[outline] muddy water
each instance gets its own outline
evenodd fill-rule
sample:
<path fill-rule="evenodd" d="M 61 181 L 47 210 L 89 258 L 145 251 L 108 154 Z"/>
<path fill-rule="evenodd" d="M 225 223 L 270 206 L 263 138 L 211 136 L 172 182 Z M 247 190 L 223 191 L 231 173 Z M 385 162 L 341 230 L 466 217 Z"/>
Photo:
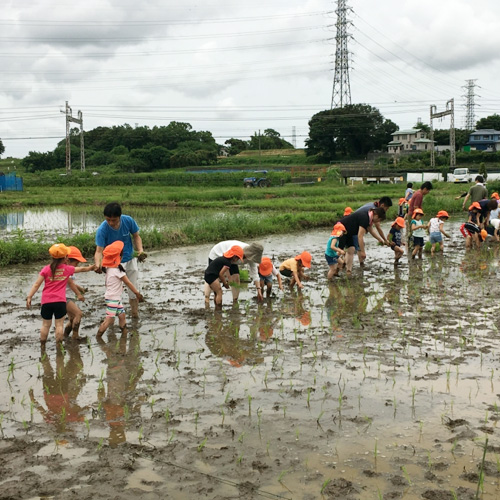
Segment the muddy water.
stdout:
<path fill-rule="evenodd" d="M 242 288 L 238 306 L 232 308 L 230 292 L 225 293 L 223 311 L 205 310 L 202 291 L 202 275 L 210 245 L 153 253 L 142 268 L 142 282 L 147 299 L 139 321 L 129 323 L 134 333 L 122 339 L 117 329 L 98 342 L 94 334 L 103 316 L 103 278 L 94 274 L 78 274 L 78 282 L 87 288 L 82 334 L 88 335 L 88 344 L 64 343 L 64 352 L 57 353 L 52 334 L 44 355 L 38 343 L 39 312 L 24 310 L 24 298 L 39 269 L 31 265 L 1 270 L 0 409 L 2 439 L 0 443 L 0 498 L 191 498 L 194 493 L 205 498 L 428 498 L 433 499 L 474 498 L 479 483 L 480 498 L 498 499 L 500 470 L 498 347 L 498 258 L 492 250 L 466 255 L 457 225 L 453 223 L 453 237 L 443 256 L 394 266 L 392 252 L 369 241 L 367 268 L 355 267 L 353 277 L 327 284 L 323 252 L 329 232 L 319 231 L 261 239 L 268 255 L 279 261 L 307 248 L 313 255 L 313 267 L 302 295 L 275 290 L 275 297 L 258 305 L 251 289 Z M 483 462 L 484 480 L 478 474 Z"/>

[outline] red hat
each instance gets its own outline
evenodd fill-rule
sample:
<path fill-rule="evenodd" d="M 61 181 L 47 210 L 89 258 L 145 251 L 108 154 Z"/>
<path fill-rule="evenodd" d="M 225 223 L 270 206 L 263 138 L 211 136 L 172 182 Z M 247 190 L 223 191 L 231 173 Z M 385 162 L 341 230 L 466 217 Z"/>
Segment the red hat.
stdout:
<path fill-rule="evenodd" d="M 353 211 L 351 207 L 346 207 L 344 211 L 344 216 L 350 215 Z"/>
<path fill-rule="evenodd" d="M 331 233 L 332 236 L 341 236 L 343 232 L 346 232 L 346 228 L 345 227 L 342 223 L 338 222 L 334 225 L 334 226 Z"/>
<path fill-rule="evenodd" d="M 443 210 L 442 210 L 438 212 L 436 216 L 439 218 L 446 217 L 444 218 L 449 218 L 449 216 L 448 212 L 447 212 Z"/>
<path fill-rule="evenodd" d="M 121 254 L 123 250 L 124 246 L 124 242 L 117 240 L 104 248 L 103 255 L 102 266 L 108 268 L 117 268 L 121 261 Z"/>
<path fill-rule="evenodd" d="M 399 205 L 401 205 L 406 202 L 406 198 L 403 197 L 399 199 Z"/>
<path fill-rule="evenodd" d="M 85 258 L 82 256 L 81 252 L 77 247 L 73 246 L 69 246 L 70 251 L 68 255 L 68 259 L 71 259 L 76 260 L 79 262 L 87 262 Z"/>
<path fill-rule="evenodd" d="M 493 198 L 497 200 L 498 201 L 500 201 L 500 197 L 498 193 L 496 192 L 494 192 L 491 196 L 491 198 Z"/>
<path fill-rule="evenodd" d="M 227 251 L 223 254 L 224 257 L 229 258 L 236 256 L 240 259 L 238 260 L 243 260 L 244 256 L 244 252 L 241 246 L 234 245 Z"/>
<path fill-rule="evenodd" d="M 413 213 L 413 217 L 415 217 L 416 214 L 419 214 L 424 215 L 424 213 L 421 208 L 416 208 Z"/>
<path fill-rule="evenodd" d="M 304 267 L 309 268 L 311 267 L 312 257 L 310 253 L 306 251 L 303 251 L 303 252 L 295 257 L 295 260 L 299 261 L 299 259 L 302 263 Z"/>
<path fill-rule="evenodd" d="M 272 273 L 273 265 L 271 259 L 268 257 L 263 257 L 259 266 L 258 271 L 262 276 L 267 276 L 271 274 Z"/>
<path fill-rule="evenodd" d="M 470 211 L 474 209 L 481 210 L 481 207 L 479 203 L 478 202 L 474 202 L 469 206 L 468 210 Z"/>
<path fill-rule="evenodd" d="M 404 229 L 405 226 L 405 222 L 403 218 L 401 217 L 397 217 L 395 221 L 393 222 L 392 226 L 397 225 Z"/>

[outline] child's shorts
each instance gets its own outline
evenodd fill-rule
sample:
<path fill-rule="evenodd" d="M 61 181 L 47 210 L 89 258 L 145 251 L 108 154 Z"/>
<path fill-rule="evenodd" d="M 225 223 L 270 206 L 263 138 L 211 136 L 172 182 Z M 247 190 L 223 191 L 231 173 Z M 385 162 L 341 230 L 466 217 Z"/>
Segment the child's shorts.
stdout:
<path fill-rule="evenodd" d="M 424 238 L 422 237 L 413 236 L 413 244 L 414 246 L 418 246 L 423 247 L 424 245 Z"/>
<path fill-rule="evenodd" d="M 50 303 L 46 303 L 41 306 L 41 314 L 42 318 L 46 320 L 51 320 L 53 316 L 57 319 L 63 318 L 66 314 L 66 302 L 54 302 Z"/>
<path fill-rule="evenodd" d="M 120 315 L 121 314 L 125 313 L 125 311 L 123 305 L 120 300 L 107 300 L 106 303 L 106 317 L 110 317 L 113 318 Z"/>
<path fill-rule="evenodd" d="M 430 241 L 432 244 L 444 241 L 443 240 L 442 233 L 438 231 L 439 232 L 431 232 L 430 235 Z"/>
<path fill-rule="evenodd" d="M 325 253 L 325 257 L 327 262 L 329 266 L 334 265 L 338 263 L 338 256 L 332 257 L 326 254 Z"/>
<path fill-rule="evenodd" d="M 273 277 L 272 273 L 268 275 L 264 276 L 259 273 L 259 277 L 260 281 L 264 282 L 264 284 L 272 284 L 273 278 Z"/>
<path fill-rule="evenodd" d="M 208 274 L 208 273 L 204 275 L 204 279 L 207 284 L 210 285 L 219 278 L 219 275 L 213 274 Z"/>
<path fill-rule="evenodd" d="M 284 270 L 280 270 L 280 274 L 286 277 L 291 277 L 293 274 L 291 270 L 287 269 L 282 269 Z"/>

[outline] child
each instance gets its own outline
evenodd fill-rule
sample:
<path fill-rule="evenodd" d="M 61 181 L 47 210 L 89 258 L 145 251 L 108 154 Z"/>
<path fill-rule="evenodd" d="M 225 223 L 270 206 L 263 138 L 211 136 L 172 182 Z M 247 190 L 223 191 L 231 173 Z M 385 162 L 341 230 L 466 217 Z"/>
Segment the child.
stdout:
<path fill-rule="evenodd" d="M 338 246 L 340 237 L 342 237 L 346 232 L 346 228 L 342 223 L 338 222 L 334 226 L 326 247 L 325 256 L 327 262 L 329 266 L 329 270 L 327 276 L 327 280 L 332 280 L 334 276 L 338 276 L 339 269 L 343 268 L 344 261 L 342 257 L 345 255 L 345 251 Z"/>
<path fill-rule="evenodd" d="M 222 294 L 221 281 L 226 289 L 229 289 L 229 280 L 226 275 L 232 265 L 237 265 L 238 262 L 243 260 L 244 256 L 243 248 L 235 244 L 220 257 L 213 259 L 206 269 L 204 279 L 214 293 L 214 302 L 216 308 L 221 308 L 222 304 Z M 205 301 L 208 305 L 207 297 L 205 294 Z"/>
<path fill-rule="evenodd" d="M 72 339 L 80 341 L 86 340 L 86 337 L 79 337 L 79 329 L 82 316 L 82 312 L 73 299 L 69 298 L 67 300 L 67 310 L 68 322 L 64 330 L 64 336 L 68 337 L 72 330 L 73 334 Z M 87 262 L 77 247 L 73 246 L 69 246 L 70 251 L 68 255 L 68 263 L 70 266 L 77 267 L 80 262 L 82 263 Z M 82 296 L 86 291 L 83 287 L 75 285 Z M 74 279 L 74 276 L 70 276 L 70 281 Z"/>
<path fill-rule="evenodd" d="M 80 267 L 76 268 L 67 264 L 68 260 L 67 257 L 70 251 L 69 247 L 59 243 L 50 247 L 49 252 L 52 258 L 51 263 L 42 269 L 39 276 L 27 296 L 26 304 L 28 309 L 31 308 L 31 304 L 32 298 L 39 288 L 42 283 L 44 283 L 44 287 L 42 291 L 41 305 L 42 326 L 40 332 L 40 339 L 43 345 L 47 340 L 53 317 L 55 318 L 55 336 L 58 343 L 62 341 L 64 337 L 63 325 L 66 314 L 66 289 L 67 283 L 77 296 L 77 299 L 83 301 L 84 299 L 73 280 L 69 280 L 70 276 L 78 272 L 88 272 L 94 270 L 95 266 Z"/>
<path fill-rule="evenodd" d="M 398 208 L 398 217 L 400 217 L 404 218 L 406 214 L 407 210 L 407 203 L 405 198 L 401 198 L 399 199 Z"/>
<path fill-rule="evenodd" d="M 116 315 L 119 321 L 119 326 L 123 334 L 127 334 L 125 311 L 121 300 L 123 291 L 123 283 L 135 294 L 138 303 L 145 301 L 143 297 L 128 278 L 125 270 L 120 263 L 122 257 L 124 245 L 123 241 L 118 240 L 103 248 L 102 268 L 106 275 L 105 280 L 106 289 L 105 293 L 106 309 L 106 317 L 100 326 L 97 333 L 99 339 L 114 322 Z"/>
<path fill-rule="evenodd" d="M 387 236 L 387 239 L 390 243 L 390 248 L 394 251 L 395 255 L 395 259 L 394 264 L 397 265 L 404 252 L 402 248 L 403 245 L 402 240 L 402 230 L 405 226 L 405 222 L 403 217 L 398 217 L 391 226 L 391 228 Z"/>
<path fill-rule="evenodd" d="M 444 222 L 450 217 L 446 211 L 439 211 L 436 216 L 429 221 L 429 227 L 431 246 L 431 256 L 434 256 L 436 245 L 436 243 L 440 242 L 440 250 L 442 254 L 444 250 L 444 247 L 442 235 L 444 235 L 448 238 L 450 237 L 444 230 Z"/>
<path fill-rule="evenodd" d="M 414 260 L 418 252 L 419 259 L 422 259 L 422 255 L 424 243 L 425 230 L 428 228 L 428 224 L 423 225 L 422 217 L 425 213 L 419 208 L 414 210 L 412 215 L 411 226 L 411 230 L 413 237 L 414 250 L 413 250 L 411 258 Z"/>
<path fill-rule="evenodd" d="M 260 281 L 260 286 L 263 290 L 265 284 L 266 287 L 266 296 L 270 298 L 272 288 L 272 284 L 273 276 L 277 276 L 278 283 L 279 289 L 283 291 L 283 287 L 281 275 L 280 275 L 269 257 L 262 257 L 258 270 Z"/>
<path fill-rule="evenodd" d="M 280 265 L 279 270 L 282 275 L 288 277 L 292 277 L 289 285 L 291 290 L 297 284 L 298 289 L 302 289 L 303 285 L 300 279 L 305 279 L 303 267 L 310 268 L 311 266 L 312 258 L 310 253 L 304 250 L 302 253 L 294 257 L 286 260 Z"/>

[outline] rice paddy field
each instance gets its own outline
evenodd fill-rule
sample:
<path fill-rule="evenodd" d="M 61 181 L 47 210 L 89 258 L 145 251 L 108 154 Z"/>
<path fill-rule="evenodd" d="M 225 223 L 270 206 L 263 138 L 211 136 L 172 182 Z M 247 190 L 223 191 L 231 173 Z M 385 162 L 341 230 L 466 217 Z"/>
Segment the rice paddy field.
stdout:
<path fill-rule="evenodd" d="M 306 249 L 313 254 L 313 264 L 302 293 L 274 290 L 273 296 L 257 304 L 253 285 L 242 285 L 239 303 L 233 306 L 230 293 L 225 291 L 222 311 L 204 307 L 203 274 L 211 243 L 153 250 L 141 269 L 143 291 L 146 297 L 139 320 L 129 320 L 130 334 L 123 336 L 117 327 L 98 341 L 95 334 L 103 315 L 104 278 L 93 273 L 78 274 L 78 283 L 87 288 L 81 334 L 88 336 L 83 344 L 67 340 L 58 352 L 52 332 L 44 352 L 38 340 L 40 321 L 36 294 L 32 311 L 25 309 L 25 296 L 41 267 L 41 263 L 4 267 L 0 274 L 0 498 L 109 499 L 273 498 L 294 499 L 495 499 L 500 496 L 499 373 L 498 251 L 494 248 L 466 254 L 458 222 L 447 223 L 452 239 L 446 242 L 445 255 L 393 265 L 393 252 L 368 238 L 366 268 L 354 267 L 353 277 L 327 282 L 324 252 L 329 229 L 304 230 L 290 234 L 259 236 L 265 253 L 277 263 Z"/>

